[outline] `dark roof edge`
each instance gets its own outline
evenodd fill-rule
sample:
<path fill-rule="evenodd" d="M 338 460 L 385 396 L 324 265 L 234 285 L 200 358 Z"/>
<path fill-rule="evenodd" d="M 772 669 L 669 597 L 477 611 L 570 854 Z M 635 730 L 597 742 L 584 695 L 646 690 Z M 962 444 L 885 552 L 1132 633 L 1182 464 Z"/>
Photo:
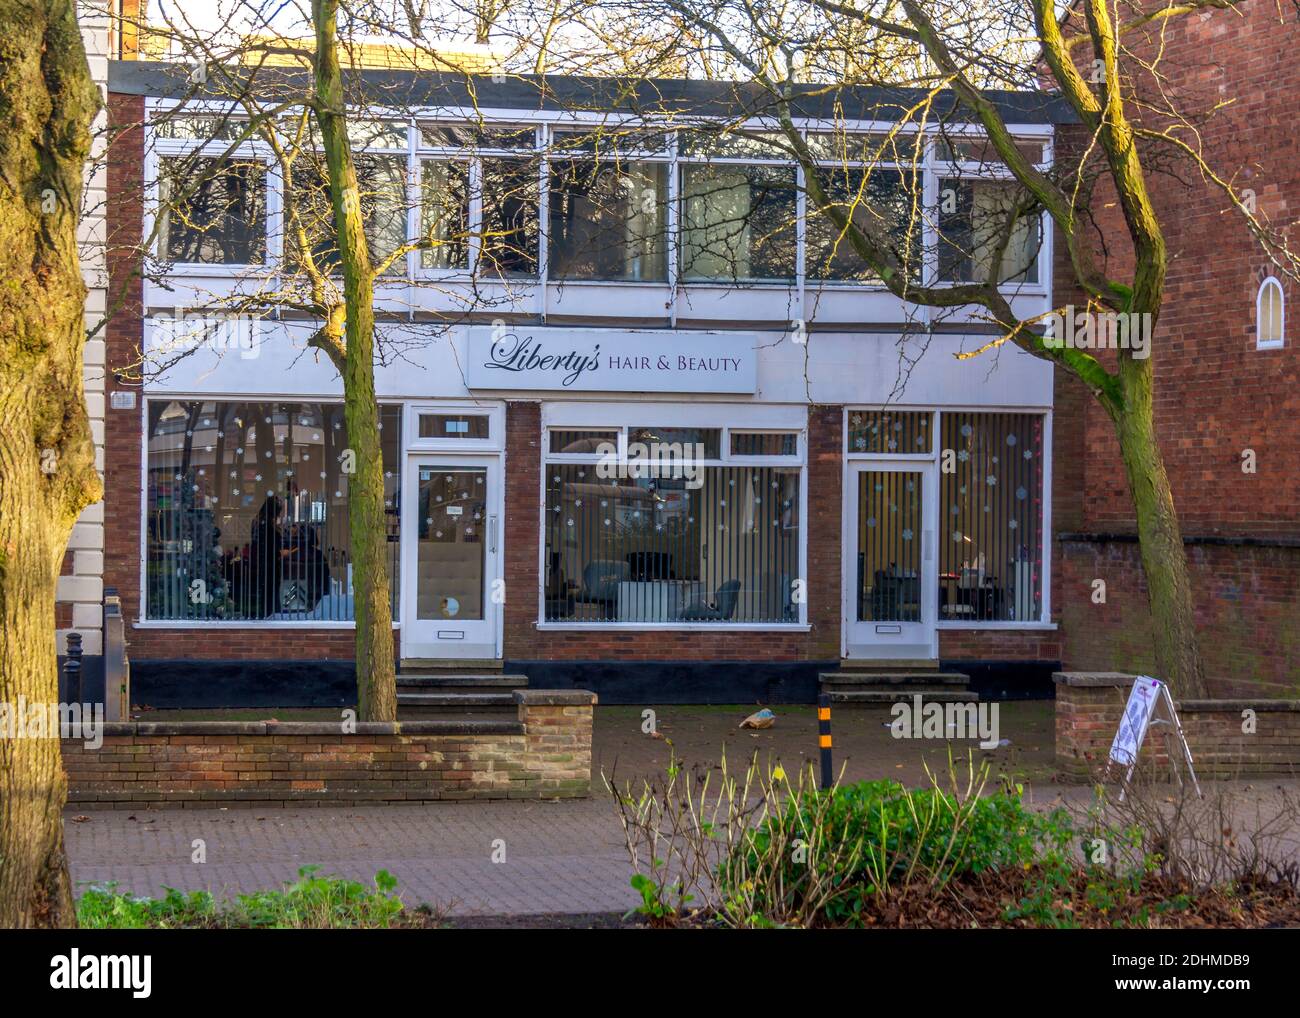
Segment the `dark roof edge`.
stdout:
<path fill-rule="evenodd" d="M 467 107 L 527 111 L 616 111 L 658 116 L 693 116 L 734 117 L 763 115 L 774 104 L 771 95 L 752 83 L 683 79 L 626 79 L 547 75 L 508 75 L 494 82 L 492 76 L 432 71 L 366 70 L 349 74 L 353 93 L 368 103 L 398 107 Z M 902 87 L 864 86 L 838 89 L 827 85 L 799 85 L 793 104 L 797 117 L 894 120 L 924 99 L 928 90 Z M 183 64 L 140 61 L 109 61 L 108 88 L 111 93 L 166 98 L 221 98 L 189 82 L 190 68 Z M 1074 123 L 1077 119 L 1061 97 L 1049 92 L 1021 91 L 991 91 L 987 93 L 1009 123 L 1030 124 Z M 974 119 L 949 91 L 934 97 L 932 117 L 962 122 Z M 306 72 L 285 68 L 265 68 L 258 71 L 258 81 L 268 87 L 306 82 Z"/>

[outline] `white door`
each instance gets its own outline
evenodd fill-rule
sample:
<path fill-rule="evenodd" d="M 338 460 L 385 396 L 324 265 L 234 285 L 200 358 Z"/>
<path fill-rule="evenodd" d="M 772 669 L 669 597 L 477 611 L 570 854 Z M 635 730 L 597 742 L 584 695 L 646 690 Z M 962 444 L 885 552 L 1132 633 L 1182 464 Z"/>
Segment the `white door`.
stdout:
<path fill-rule="evenodd" d="M 932 659 L 937 657 L 937 579 L 933 464 L 853 460 L 846 470 L 845 501 L 845 655 L 851 659 Z"/>
<path fill-rule="evenodd" d="M 499 657 L 502 607 L 501 558 L 502 483 L 499 456 L 470 456 L 434 453 L 409 456 L 403 487 L 402 529 L 403 555 L 402 657 L 406 659 L 487 659 Z"/>

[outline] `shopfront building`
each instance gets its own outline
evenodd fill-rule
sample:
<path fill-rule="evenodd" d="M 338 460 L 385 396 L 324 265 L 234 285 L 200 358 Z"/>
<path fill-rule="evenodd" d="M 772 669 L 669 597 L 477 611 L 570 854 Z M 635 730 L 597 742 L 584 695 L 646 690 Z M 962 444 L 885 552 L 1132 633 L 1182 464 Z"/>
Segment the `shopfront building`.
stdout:
<path fill-rule="evenodd" d="M 445 243 L 404 256 L 378 287 L 381 411 L 393 606 L 400 660 L 449 667 L 502 667 L 543 685 L 595 688 L 606 701 L 810 699 L 819 671 L 868 660 L 958 663 L 1012 687 L 1038 682 L 1060 658 L 1053 615 L 1053 371 L 1012 346 L 969 357 L 992 337 L 977 318 L 905 305 L 873 281 L 862 262 L 806 210 L 800 171 L 763 142 L 762 131 L 659 130 L 567 106 L 506 109 L 480 96 L 474 116 L 448 99 L 372 121 L 358 156 L 376 195 L 391 194 L 370 220 L 380 254 L 417 235 L 444 236 Z M 140 384 L 120 382 L 109 412 L 106 581 L 121 592 L 136 680 L 163 702 L 331 702 L 349 682 L 353 597 L 346 510 L 350 467 L 338 374 L 308 345 L 316 324 L 291 313 L 225 316 L 212 295 L 243 293 L 284 257 L 284 196 L 272 157 L 253 141 L 230 155 L 213 106 L 179 119 L 148 65 L 117 66 L 112 81 L 114 116 L 143 121 L 138 164 L 117 171 L 123 192 L 137 172 L 144 200 L 116 211 L 115 229 L 155 236 L 168 274 L 133 284 L 139 314 L 119 316 L 109 329 L 109 361 L 145 360 Z M 917 271 L 932 281 L 963 281 L 988 268 L 995 242 L 980 225 L 1007 185 L 951 143 L 913 132 L 885 158 L 849 158 L 885 136 L 887 122 L 817 118 L 809 111 L 808 138 L 826 146 L 826 180 L 844 189 L 885 188 L 934 208 L 916 221 Z M 242 214 L 209 219 L 165 207 L 173 161 L 220 149 Z M 1008 292 L 1019 311 L 1049 310 L 1051 242 L 1037 224 L 1014 237 L 1002 257 Z M 1053 125 L 1045 112 L 1015 126 L 1044 165 L 1050 163 Z"/>

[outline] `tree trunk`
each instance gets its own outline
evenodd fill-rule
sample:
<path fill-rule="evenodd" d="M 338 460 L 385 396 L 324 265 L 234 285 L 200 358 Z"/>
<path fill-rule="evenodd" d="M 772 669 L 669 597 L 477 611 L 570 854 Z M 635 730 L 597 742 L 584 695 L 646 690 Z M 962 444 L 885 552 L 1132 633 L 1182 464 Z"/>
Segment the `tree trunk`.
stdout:
<path fill-rule="evenodd" d="M 348 476 L 349 518 L 354 587 L 356 668 L 360 719 L 370 721 L 396 721 L 396 686 L 382 456 L 374 377 L 373 269 L 370 260 L 356 172 L 347 135 L 345 105 L 337 37 L 337 0 L 313 0 L 313 18 L 316 34 L 315 83 L 315 115 L 320 128 L 329 174 L 329 187 L 335 218 L 346 303 L 344 385 L 345 419 L 351 455 L 345 465 L 354 468 Z"/>
<path fill-rule="evenodd" d="M 1148 587 L 1157 669 L 1177 699 L 1206 697 L 1207 687 L 1195 629 L 1195 615 L 1185 550 L 1169 480 L 1155 431 L 1153 403 L 1153 368 L 1150 361 L 1126 357 L 1121 360 L 1120 375 L 1124 396 L 1124 409 L 1114 419 L 1135 509 L 1141 557 Z"/>
<path fill-rule="evenodd" d="M 0 0 L 0 701 L 9 711 L 13 729 L 0 732 L 0 927 L 76 925 L 61 826 L 66 790 L 57 726 L 43 735 L 34 725 L 33 710 L 48 720 L 59 701 L 54 624 L 56 581 L 72 526 L 81 510 L 101 495 L 83 394 L 84 290 L 76 243 L 85 162 L 90 150 L 89 127 L 98 105 L 71 0 Z"/>

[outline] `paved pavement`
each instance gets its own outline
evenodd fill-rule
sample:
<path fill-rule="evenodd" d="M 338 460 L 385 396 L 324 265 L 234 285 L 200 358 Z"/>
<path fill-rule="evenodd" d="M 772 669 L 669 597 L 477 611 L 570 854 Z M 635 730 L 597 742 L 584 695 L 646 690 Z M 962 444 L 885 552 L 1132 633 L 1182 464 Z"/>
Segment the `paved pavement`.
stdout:
<path fill-rule="evenodd" d="M 300 865 L 319 865 L 323 871 L 369 883 L 378 869 L 387 869 L 399 879 L 399 892 L 408 904 L 429 903 L 457 916 L 627 911 L 635 900 L 622 833 L 610 802 L 603 797 L 586 801 L 450 803 L 334 809 L 169 809 L 129 811 L 69 811 L 65 828 L 73 881 L 80 886 L 116 880 L 120 890 L 157 895 L 166 887 L 229 894 L 276 887 L 294 878 Z M 207 861 L 192 862 L 195 838 L 203 840 Z M 504 861 L 493 862 L 495 840 L 504 840 Z"/>

